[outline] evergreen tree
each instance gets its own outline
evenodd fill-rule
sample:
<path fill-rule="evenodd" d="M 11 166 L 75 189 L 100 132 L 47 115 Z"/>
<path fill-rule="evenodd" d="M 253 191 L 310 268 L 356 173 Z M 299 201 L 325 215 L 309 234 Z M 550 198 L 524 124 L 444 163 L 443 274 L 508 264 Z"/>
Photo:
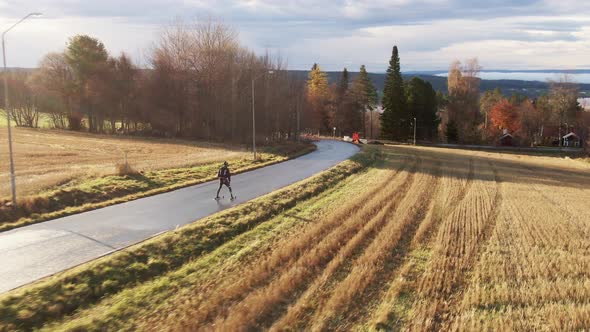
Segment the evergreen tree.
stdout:
<path fill-rule="evenodd" d="M 362 65 L 359 74 L 354 82 L 353 89 L 358 105 L 362 114 L 362 122 L 363 132 L 366 137 L 366 114 L 367 110 L 372 111 L 377 103 L 377 92 L 368 74 L 364 65 Z"/>
<path fill-rule="evenodd" d="M 403 80 L 400 67 L 400 60 L 397 46 L 394 46 L 387 71 L 382 102 L 384 110 L 381 119 L 381 127 L 382 137 L 390 139 L 406 139 L 408 134 L 408 117 L 406 107 L 406 97 L 404 91 Z"/>
<path fill-rule="evenodd" d="M 452 143 L 454 144 L 458 143 L 458 131 L 457 126 L 453 120 L 450 120 L 447 125 L 445 133 L 447 140 L 448 143 Z"/>
<path fill-rule="evenodd" d="M 341 74 L 340 78 L 335 87 L 334 100 L 334 106 L 335 112 L 333 121 L 333 125 L 341 132 L 345 130 L 344 125 L 346 123 L 347 107 L 346 99 L 347 97 L 349 86 L 349 75 L 347 69 L 348 68 L 344 68 Z"/>
<path fill-rule="evenodd" d="M 100 86 L 100 80 L 101 74 L 105 74 L 107 69 L 108 53 L 103 43 L 97 39 L 86 35 L 78 35 L 73 37 L 69 40 L 65 54 L 65 59 L 72 71 L 74 79 L 74 88 L 78 96 L 78 100 L 80 114 L 86 114 L 90 132 L 102 131 L 104 115 L 99 108 L 93 101 L 91 96 L 97 94 L 97 86 Z"/>
<path fill-rule="evenodd" d="M 418 139 L 426 139 L 430 140 L 435 137 L 439 121 L 437 114 L 438 108 L 437 95 L 431 84 L 417 77 L 415 77 L 407 83 L 407 106 L 410 119 L 416 118 L 416 123 L 417 129 L 416 134 Z"/>

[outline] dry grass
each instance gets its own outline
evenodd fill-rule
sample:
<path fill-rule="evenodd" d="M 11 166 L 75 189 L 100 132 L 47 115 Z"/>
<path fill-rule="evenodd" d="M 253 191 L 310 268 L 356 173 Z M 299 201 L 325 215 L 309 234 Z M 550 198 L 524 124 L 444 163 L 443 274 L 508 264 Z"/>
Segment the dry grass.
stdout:
<path fill-rule="evenodd" d="M 117 164 L 124 164 L 125 152 L 130 165 L 138 171 L 148 171 L 205 164 L 228 159 L 237 159 L 249 157 L 249 153 L 240 148 L 233 146 L 176 140 L 131 138 L 100 135 L 43 129 L 13 128 L 13 144 L 17 185 L 19 196 L 33 194 L 50 187 L 83 177 L 96 177 L 118 173 Z M 10 193 L 8 152 L 5 145 L 0 151 L 0 198 L 6 198 Z M 0 130 L 0 142 L 7 142 L 7 130 Z"/>
<path fill-rule="evenodd" d="M 190 329 L 206 326 L 208 321 L 213 321 L 215 328 L 232 330 L 242 326 L 256 326 L 258 316 L 262 313 L 271 311 L 277 300 L 293 292 L 298 285 L 303 282 L 332 258 L 340 244 L 356 234 L 363 226 L 365 216 L 376 213 L 380 208 L 383 201 L 391 191 L 384 188 L 378 188 L 374 190 L 367 190 L 361 195 L 355 198 L 353 203 L 342 207 L 329 216 L 325 223 L 317 223 L 302 233 L 297 233 L 291 238 L 285 239 L 272 254 L 262 262 L 256 262 L 255 266 L 240 276 L 239 281 L 229 280 L 219 285 L 216 291 L 205 302 L 195 303 L 189 303 L 189 307 L 194 306 L 199 309 L 186 321 L 178 321 L 179 326 Z M 248 294 L 243 290 L 265 285 L 260 291 Z M 367 206 L 365 202 L 375 194 L 379 194 L 382 200 L 374 200 Z M 225 308 L 222 304 L 240 301 L 234 308 Z M 225 322 L 223 318 L 228 312 L 232 312 L 232 319 Z M 278 271 L 284 271 L 279 278 L 272 280 L 273 275 Z M 221 308 L 224 312 L 217 312 Z M 310 246 L 315 248 L 310 251 Z M 218 291 L 223 288 L 223 292 Z"/>
<path fill-rule="evenodd" d="M 83 330 L 303 330 L 356 330 L 475 331 L 516 330 L 590 330 L 590 169 L 585 164 L 566 159 L 473 151 L 398 146 L 381 148 L 389 158 L 366 172 L 353 175 L 342 183 L 342 188 L 324 192 L 313 198 L 314 204 L 305 203 L 272 219 L 265 228 L 257 227 L 206 257 L 194 260 L 158 280 L 125 291 L 48 329 Z"/>
<path fill-rule="evenodd" d="M 313 214 L 321 213 L 327 204 L 317 204 L 318 200 L 330 202 L 333 196 L 322 198 L 318 193 L 322 191 L 334 191 L 334 187 L 342 187 L 355 181 L 347 181 L 351 175 L 364 169 L 366 165 L 374 162 L 380 153 L 368 153 L 356 155 L 353 161 L 347 161 L 316 176 L 210 217 L 118 252 L 38 282 L 4 294 L 0 298 L 0 330 L 32 330 L 64 318 L 76 311 L 89 307 L 104 299 L 110 300 L 118 292 L 124 293 L 139 285 L 149 288 L 152 284 L 149 280 L 162 276 L 154 281 L 164 298 L 173 297 L 166 292 L 178 295 L 179 286 L 175 282 L 185 283 L 187 275 L 194 276 L 198 266 L 211 268 L 217 260 L 229 265 L 233 261 L 243 262 L 242 258 L 256 247 L 265 244 L 264 239 L 274 232 L 274 227 L 289 229 L 287 225 L 301 221 L 296 216 L 288 217 L 289 221 L 273 217 L 281 211 L 293 212 L 295 205 L 311 205 Z M 244 238 L 255 241 L 246 248 L 234 244 L 244 242 Z M 117 313 L 117 306 L 109 306 L 108 310 L 99 309 L 99 312 L 108 314 L 112 310 Z M 150 297 L 141 308 L 149 308 L 155 299 Z M 133 296 L 144 296 L 146 291 L 133 292 Z M 167 280 L 166 272 L 171 272 L 172 280 Z M 201 283 L 189 281 L 190 284 L 201 285 Z M 196 266 L 189 262 L 196 259 Z M 206 274 L 198 273 L 197 278 Z"/>

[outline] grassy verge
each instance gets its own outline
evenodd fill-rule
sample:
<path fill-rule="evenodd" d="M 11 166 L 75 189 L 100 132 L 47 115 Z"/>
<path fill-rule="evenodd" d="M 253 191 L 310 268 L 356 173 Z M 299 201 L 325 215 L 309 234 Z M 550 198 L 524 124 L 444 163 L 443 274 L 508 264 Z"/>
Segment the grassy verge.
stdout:
<path fill-rule="evenodd" d="M 57 275 L 35 284 L 23 287 L 0 297 L 0 330 L 28 330 L 38 328 L 49 322 L 55 321 L 98 302 L 103 298 L 181 267 L 188 262 L 212 251 L 240 235 L 269 220 L 274 216 L 334 186 L 352 174 L 360 171 L 381 157 L 378 149 L 366 149 L 351 160 L 342 163 L 316 176 L 268 195 L 186 226 L 176 231 L 167 233 L 114 254 Z M 159 287 L 157 281 L 153 287 Z"/>
<path fill-rule="evenodd" d="M 115 175 L 86 180 L 54 189 L 20 200 L 19 204 L 16 209 L 6 206 L 0 207 L 0 232 L 27 225 L 125 202 L 194 185 L 215 179 L 219 163 L 212 163 L 193 167 L 168 169 L 143 173 L 137 173 L 126 175 Z M 315 150 L 315 146 L 310 144 L 300 145 L 291 144 L 267 148 L 256 161 L 243 159 L 230 161 L 233 173 L 237 174 L 284 161 Z"/>

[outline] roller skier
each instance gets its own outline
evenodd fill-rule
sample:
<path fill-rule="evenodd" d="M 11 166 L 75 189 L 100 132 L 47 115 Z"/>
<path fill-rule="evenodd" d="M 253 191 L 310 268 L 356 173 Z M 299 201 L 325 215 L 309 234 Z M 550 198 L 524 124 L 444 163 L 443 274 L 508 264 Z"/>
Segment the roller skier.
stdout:
<path fill-rule="evenodd" d="M 236 198 L 233 194 L 232 189 L 230 184 L 231 182 L 231 175 L 230 171 L 228 167 L 228 162 L 224 160 L 223 166 L 219 169 L 218 173 L 218 177 L 220 181 L 219 187 L 216 195 L 215 200 L 219 200 L 220 199 L 219 194 L 224 184 L 229 189 L 232 201 Z"/>

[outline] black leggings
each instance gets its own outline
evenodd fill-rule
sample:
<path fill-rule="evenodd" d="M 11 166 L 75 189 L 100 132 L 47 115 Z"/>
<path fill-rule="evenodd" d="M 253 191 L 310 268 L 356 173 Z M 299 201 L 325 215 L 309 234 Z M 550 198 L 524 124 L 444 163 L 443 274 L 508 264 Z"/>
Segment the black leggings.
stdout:
<path fill-rule="evenodd" d="M 227 179 L 220 179 L 220 182 L 216 197 L 219 197 L 220 190 L 221 190 L 223 185 L 226 185 L 231 193 L 229 194 L 233 196 L 232 189 L 230 185 L 230 181 Z"/>

